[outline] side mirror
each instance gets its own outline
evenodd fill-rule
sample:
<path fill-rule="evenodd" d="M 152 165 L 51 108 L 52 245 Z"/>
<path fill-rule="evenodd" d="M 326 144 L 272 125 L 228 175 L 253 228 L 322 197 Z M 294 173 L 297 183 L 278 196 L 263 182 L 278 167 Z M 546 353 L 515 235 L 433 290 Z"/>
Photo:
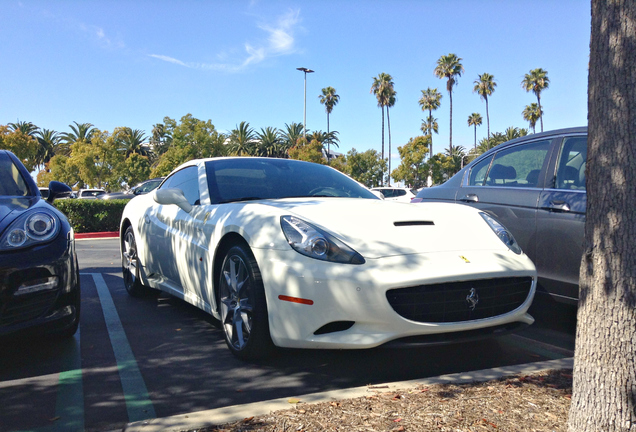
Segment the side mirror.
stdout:
<path fill-rule="evenodd" d="M 176 205 L 188 213 L 192 210 L 192 206 L 185 197 L 183 193 L 180 189 L 172 188 L 167 189 L 161 189 L 151 192 L 153 197 L 154 201 L 162 205 Z"/>
<path fill-rule="evenodd" d="M 56 181 L 51 181 L 48 186 L 49 190 L 49 195 L 46 202 L 52 203 L 56 197 L 61 195 L 72 191 L 71 187 L 63 183 Z"/>

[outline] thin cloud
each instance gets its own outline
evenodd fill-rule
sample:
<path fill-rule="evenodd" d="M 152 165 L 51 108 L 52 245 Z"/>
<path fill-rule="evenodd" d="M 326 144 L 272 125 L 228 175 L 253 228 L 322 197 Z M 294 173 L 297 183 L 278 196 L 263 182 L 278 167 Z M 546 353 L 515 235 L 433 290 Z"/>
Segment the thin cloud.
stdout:
<path fill-rule="evenodd" d="M 297 51 L 294 34 L 300 22 L 300 10 L 291 10 L 282 16 L 273 24 L 259 24 L 258 27 L 269 35 L 258 42 L 246 42 L 244 46 L 245 54 L 244 59 L 238 59 L 233 62 L 207 63 L 199 63 L 185 62 L 169 56 L 154 54 L 148 56 L 184 67 L 211 70 L 218 70 L 232 73 L 242 71 L 248 67 L 261 63 L 266 60 L 273 57 L 292 54 Z M 225 57 L 225 54 L 219 54 L 220 57 Z"/>

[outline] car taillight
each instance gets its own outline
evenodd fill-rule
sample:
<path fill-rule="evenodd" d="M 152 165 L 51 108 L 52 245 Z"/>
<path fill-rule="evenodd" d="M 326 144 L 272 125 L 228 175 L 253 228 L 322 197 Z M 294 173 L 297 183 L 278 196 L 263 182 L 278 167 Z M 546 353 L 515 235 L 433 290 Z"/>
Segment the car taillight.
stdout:
<path fill-rule="evenodd" d="M 424 199 L 415 197 L 411 199 L 411 203 L 419 203 L 423 201 L 423 200 Z"/>

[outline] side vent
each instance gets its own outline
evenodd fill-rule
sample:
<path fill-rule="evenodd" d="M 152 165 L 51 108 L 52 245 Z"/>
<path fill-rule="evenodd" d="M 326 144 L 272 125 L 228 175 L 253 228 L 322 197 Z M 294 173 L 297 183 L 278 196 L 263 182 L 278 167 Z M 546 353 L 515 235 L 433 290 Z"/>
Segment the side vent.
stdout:
<path fill-rule="evenodd" d="M 435 225 L 433 221 L 401 221 L 397 222 L 394 222 L 394 226 L 398 227 L 407 226 L 424 226 Z"/>
<path fill-rule="evenodd" d="M 314 332 L 314 335 L 319 335 L 343 331 L 350 329 L 355 323 L 354 321 L 336 321 L 327 324 L 323 326 Z"/>

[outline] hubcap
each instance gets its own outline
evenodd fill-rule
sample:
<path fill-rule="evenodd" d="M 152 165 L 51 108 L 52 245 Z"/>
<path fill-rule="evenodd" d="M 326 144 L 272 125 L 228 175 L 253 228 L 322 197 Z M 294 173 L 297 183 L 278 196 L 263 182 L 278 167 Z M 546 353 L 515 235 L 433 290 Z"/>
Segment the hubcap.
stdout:
<path fill-rule="evenodd" d="M 132 287 L 136 281 L 137 277 L 137 260 L 136 247 L 133 233 L 130 232 L 125 235 L 123 256 L 124 280 L 127 287 Z"/>
<path fill-rule="evenodd" d="M 221 318 L 227 338 L 233 347 L 238 350 L 242 350 L 248 342 L 251 333 L 253 305 L 249 295 L 249 273 L 246 265 L 242 258 L 234 254 L 226 260 L 222 273 L 220 304 L 221 308 Z"/>

